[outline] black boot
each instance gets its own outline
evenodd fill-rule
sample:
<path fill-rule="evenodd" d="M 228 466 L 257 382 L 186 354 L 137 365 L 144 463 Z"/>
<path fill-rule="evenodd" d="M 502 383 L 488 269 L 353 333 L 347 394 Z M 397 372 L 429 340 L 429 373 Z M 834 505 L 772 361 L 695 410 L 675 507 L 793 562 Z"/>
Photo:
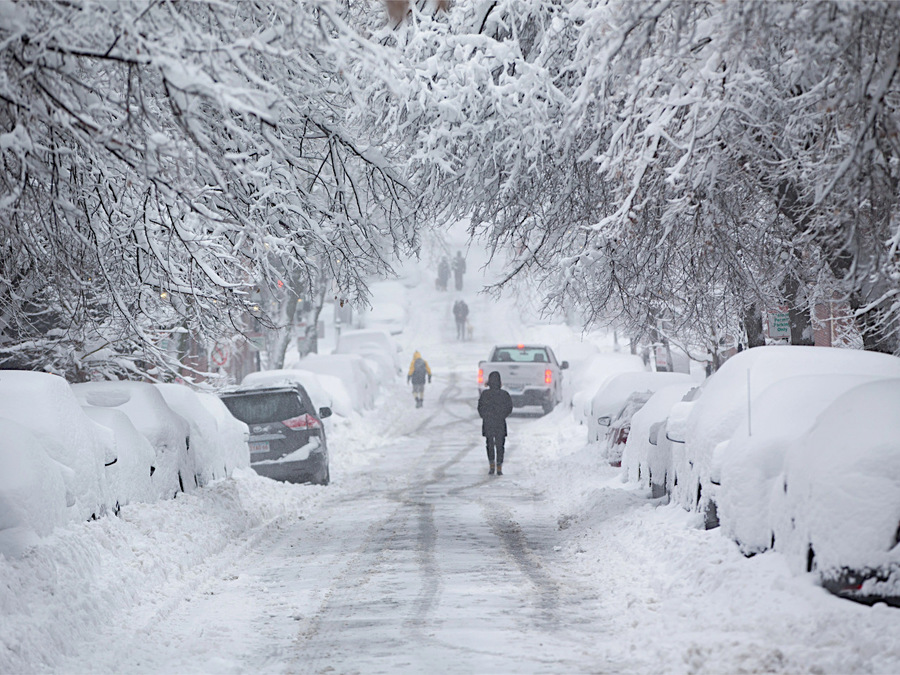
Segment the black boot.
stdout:
<path fill-rule="evenodd" d="M 495 472 L 495 465 L 494 463 L 490 463 L 489 471 L 489 475 L 493 475 Z"/>
<path fill-rule="evenodd" d="M 499 477 L 499 475 L 503 475 L 502 468 L 502 464 L 500 464 L 498 463 L 496 467 L 496 473 Z"/>

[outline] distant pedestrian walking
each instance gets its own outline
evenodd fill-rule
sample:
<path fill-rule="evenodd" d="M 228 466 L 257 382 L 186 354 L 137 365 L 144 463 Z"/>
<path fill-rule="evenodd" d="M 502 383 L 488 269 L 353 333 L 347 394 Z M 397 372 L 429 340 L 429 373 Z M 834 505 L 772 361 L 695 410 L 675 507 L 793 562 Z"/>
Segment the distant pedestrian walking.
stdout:
<path fill-rule="evenodd" d="M 457 340 L 465 340 L 467 336 L 467 319 L 469 310 L 467 305 L 461 298 L 454 303 L 453 312 L 455 318 L 457 330 Z"/>
<path fill-rule="evenodd" d="M 407 382 L 412 384 L 414 397 L 416 404 L 416 408 L 421 408 L 423 405 L 425 382 L 431 383 L 432 375 L 429 365 L 421 356 L 420 352 L 416 351 L 413 356 L 408 373 Z"/>
<path fill-rule="evenodd" d="M 505 441 L 507 434 L 506 418 L 510 415 L 513 409 L 512 399 L 509 393 L 501 388 L 501 378 L 499 372 L 493 370 L 488 377 L 488 389 L 481 392 L 477 406 L 478 412 L 482 420 L 482 434 L 486 439 L 486 447 L 489 464 L 489 474 L 502 475 L 502 467 L 505 449 Z"/>
<path fill-rule="evenodd" d="M 466 270 L 466 262 L 462 255 L 461 251 L 457 251 L 456 257 L 453 259 L 452 266 L 455 279 L 455 286 L 457 291 L 461 291 L 463 288 L 463 276 Z"/>
<path fill-rule="evenodd" d="M 448 259 L 445 255 L 441 260 L 438 266 L 438 275 L 436 281 L 436 289 L 442 291 L 446 291 L 451 271 L 450 264 Z"/>

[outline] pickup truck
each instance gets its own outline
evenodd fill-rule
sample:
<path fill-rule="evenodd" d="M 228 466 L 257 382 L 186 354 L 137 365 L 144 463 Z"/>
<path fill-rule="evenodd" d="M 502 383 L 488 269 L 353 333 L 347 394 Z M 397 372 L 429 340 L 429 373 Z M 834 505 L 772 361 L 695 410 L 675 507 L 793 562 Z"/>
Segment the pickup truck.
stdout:
<path fill-rule="evenodd" d="M 494 346 L 488 360 L 479 362 L 478 369 L 478 382 L 479 392 L 487 387 L 488 375 L 494 371 L 500 373 L 502 386 L 511 396 L 514 407 L 541 406 L 545 413 L 549 413 L 561 399 L 562 370 L 569 368 L 567 361 L 558 362 L 552 350 L 544 345 L 531 345 L 519 344 Z"/>

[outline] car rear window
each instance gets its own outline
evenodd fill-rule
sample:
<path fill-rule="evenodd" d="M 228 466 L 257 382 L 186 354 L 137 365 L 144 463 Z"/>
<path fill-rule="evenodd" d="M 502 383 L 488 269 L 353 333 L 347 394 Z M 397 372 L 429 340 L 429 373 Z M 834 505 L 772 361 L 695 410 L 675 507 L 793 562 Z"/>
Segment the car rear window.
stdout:
<path fill-rule="evenodd" d="M 261 392 L 223 396 L 222 400 L 234 417 L 247 424 L 254 424 L 283 421 L 303 414 L 308 412 L 297 394 L 289 392 Z"/>
<path fill-rule="evenodd" d="M 550 360 L 546 348 L 540 347 L 527 347 L 520 349 L 516 347 L 505 347 L 501 348 L 497 348 L 492 358 L 492 362 L 536 362 L 549 363 Z"/>

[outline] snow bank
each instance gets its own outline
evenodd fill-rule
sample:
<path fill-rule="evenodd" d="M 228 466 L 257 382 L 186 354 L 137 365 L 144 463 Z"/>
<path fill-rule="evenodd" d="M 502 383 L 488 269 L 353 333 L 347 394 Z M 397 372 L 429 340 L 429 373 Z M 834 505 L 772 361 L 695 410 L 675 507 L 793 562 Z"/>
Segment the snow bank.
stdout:
<path fill-rule="evenodd" d="M 143 620 L 160 621 L 173 597 L 186 597 L 195 592 L 198 570 L 224 552 L 222 565 L 240 556 L 247 541 L 257 539 L 310 511 L 323 492 L 315 489 L 302 490 L 260 477 L 244 468 L 232 477 L 190 494 L 179 494 L 178 499 L 122 507 L 120 517 L 73 524 L 40 541 L 19 559 L 0 556 L 0 652 L 0 672 L 11 673 L 57 670 L 70 654 L 113 618 L 142 603 L 149 607 L 157 606 L 160 614 L 147 616 Z"/>

